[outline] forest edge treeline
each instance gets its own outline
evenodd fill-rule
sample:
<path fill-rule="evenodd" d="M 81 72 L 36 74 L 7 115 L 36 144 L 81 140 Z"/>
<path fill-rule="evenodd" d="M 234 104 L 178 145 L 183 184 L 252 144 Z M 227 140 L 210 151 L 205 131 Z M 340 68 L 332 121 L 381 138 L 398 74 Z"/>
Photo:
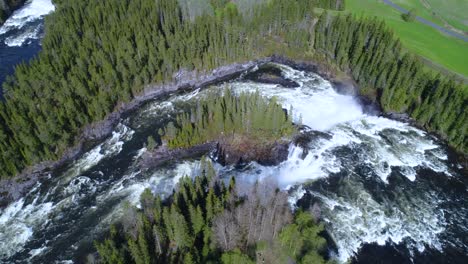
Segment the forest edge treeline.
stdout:
<path fill-rule="evenodd" d="M 193 178 L 183 177 L 171 193 L 166 196 L 154 195 L 150 189 L 146 189 L 140 197 L 140 208 L 130 205 L 125 206 L 124 213 L 121 219 L 110 227 L 110 232 L 104 238 L 95 240 L 95 250 L 91 250 L 87 256 L 79 261 L 85 263 L 105 263 L 114 264 L 135 263 L 139 264 L 160 263 L 181 263 L 190 264 L 195 263 L 252 264 L 258 261 L 269 264 L 294 262 L 301 264 L 330 264 L 337 263 L 328 255 L 324 226 L 320 221 L 320 211 L 317 204 L 296 210 L 289 205 L 287 192 L 279 190 L 275 182 L 266 180 L 252 184 L 237 184 L 235 178 L 225 179 L 219 178 L 210 160 L 202 158 L 200 162 L 199 175 Z"/>
<path fill-rule="evenodd" d="M 111 113 L 104 119 L 93 123 L 87 126 L 81 136 L 78 144 L 69 148 L 60 160 L 43 162 L 27 168 L 20 174 L 10 179 L 4 179 L 0 181 L 0 208 L 6 207 L 9 203 L 17 200 L 27 193 L 41 177 L 45 177 L 50 172 L 68 164 L 80 155 L 84 153 L 106 138 L 111 135 L 114 128 L 119 123 L 120 119 L 133 113 L 136 109 L 153 100 L 164 97 L 176 92 L 193 90 L 224 82 L 238 77 L 242 74 L 268 63 L 277 63 L 287 65 L 299 69 L 314 72 L 332 82 L 336 86 L 342 86 L 349 87 L 348 91 L 353 91 L 352 94 L 358 94 L 358 89 L 349 77 L 339 72 L 331 65 L 318 62 L 308 61 L 299 62 L 279 55 L 276 55 L 266 58 L 228 65 L 222 66 L 204 74 L 182 70 L 177 74 L 172 83 L 161 85 L 151 85 L 147 86 L 143 93 L 127 104 L 121 104 L 117 110 Z"/>
<path fill-rule="evenodd" d="M 85 139 L 103 138 L 113 123 L 99 120 L 118 120 L 120 110 L 131 104 L 148 89 L 148 83 L 166 83 L 183 72 L 202 72 L 235 62 L 277 54 L 293 59 L 315 61 L 330 72 L 348 74 L 356 81 L 362 94 L 378 102 L 386 112 L 407 112 L 429 131 L 436 131 L 461 152 L 466 153 L 467 100 L 467 87 L 427 71 L 417 57 L 404 52 L 399 41 L 383 22 L 373 19 L 360 19 L 350 16 L 335 16 L 324 12 L 317 19 L 312 11 L 318 3 L 303 0 L 289 1 L 276 0 L 255 7 L 250 15 L 240 14 L 235 5 L 225 2 L 226 8 L 216 7 L 216 16 L 204 15 L 195 18 L 195 22 L 186 20 L 188 10 L 183 9 L 175 2 L 165 0 L 153 1 L 132 1 L 92 2 L 91 6 L 73 1 L 63 1 L 46 26 L 47 33 L 43 44 L 44 48 L 39 57 L 28 65 L 18 65 L 15 76 L 5 83 L 6 103 L 0 105 L 0 148 L 2 156 L 0 163 L 1 175 L 7 179 L 20 171 L 33 172 L 49 166 L 62 157 L 62 162 L 79 153 Z M 135 15 L 154 9 L 149 15 L 160 23 L 152 25 L 150 17 Z M 137 25 L 150 34 L 144 35 L 134 29 Z M 157 43 L 156 50 L 139 48 Z M 100 12 L 104 9 L 113 9 L 115 14 Z M 104 26 L 111 27 L 116 32 L 109 30 L 99 31 Z M 87 15 L 99 11 L 104 17 Z M 185 41 L 190 41 L 192 49 L 186 49 Z M 10 195 L 9 191 L 2 188 L 1 194 Z M 42 164 L 31 169 L 31 164 Z M 80 146 L 70 151 L 72 145 Z M 117 35 L 117 41 L 109 41 Z M 18 180 L 6 180 L 11 184 Z M 150 29 L 156 25 L 156 31 Z"/>
<path fill-rule="evenodd" d="M 249 92 L 235 92 L 226 84 L 223 91 L 212 91 L 193 102 L 193 107 L 177 115 L 175 119 L 170 121 L 163 127 L 148 136 L 146 146 L 146 151 L 142 155 L 140 163 L 144 167 L 154 167 L 169 161 L 180 160 L 193 156 L 209 155 L 221 165 L 233 165 L 237 166 L 255 161 L 262 165 L 276 165 L 287 159 L 289 146 L 299 134 L 301 127 L 300 120 L 293 120 L 294 108 L 284 109 L 275 97 L 269 98 L 263 96 L 257 91 L 253 93 Z"/>

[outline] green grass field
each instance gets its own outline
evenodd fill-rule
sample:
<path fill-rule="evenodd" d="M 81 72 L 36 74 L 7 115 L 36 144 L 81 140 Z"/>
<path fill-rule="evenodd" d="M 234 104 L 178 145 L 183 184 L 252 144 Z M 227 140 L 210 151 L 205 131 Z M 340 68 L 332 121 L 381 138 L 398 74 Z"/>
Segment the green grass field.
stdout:
<path fill-rule="evenodd" d="M 415 9 L 418 16 L 420 16 L 442 26 L 454 28 L 458 30 L 468 32 L 468 0 L 391 0 L 395 3 L 409 10 Z"/>
<path fill-rule="evenodd" d="M 405 48 L 418 54 L 424 57 L 437 65 L 456 73 L 463 75 L 468 79 L 468 42 L 445 35 L 437 30 L 416 21 L 409 23 L 402 20 L 400 12 L 378 0 L 346 0 L 346 12 L 350 12 L 357 15 L 363 15 L 369 17 L 375 16 L 386 21 L 386 24 L 393 29 L 396 34 L 401 40 Z M 399 4 L 403 7 L 408 8 L 412 6 L 405 5 L 401 2 L 411 3 L 415 3 L 420 0 L 395 0 L 395 3 Z M 424 13 L 418 13 L 422 18 Z M 430 16 L 430 12 L 426 14 Z"/>
<path fill-rule="evenodd" d="M 400 6 L 408 10 L 412 10 L 412 9 L 416 10 L 416 14 L 421 17 L 426 19 L 439 25 L 444 26 L 444 22 L 436 16 L 431 13 L 433 12 L 421 3 L 425 0 L 391 0 L 391 1 Z"/>
<path fill-rule="evenodd" d="M 429 4 L 431 8 L 436 14 L 440 16 L 452 26 L 463 31 L 468 32 L 468 0 L 424 0 Z"/>

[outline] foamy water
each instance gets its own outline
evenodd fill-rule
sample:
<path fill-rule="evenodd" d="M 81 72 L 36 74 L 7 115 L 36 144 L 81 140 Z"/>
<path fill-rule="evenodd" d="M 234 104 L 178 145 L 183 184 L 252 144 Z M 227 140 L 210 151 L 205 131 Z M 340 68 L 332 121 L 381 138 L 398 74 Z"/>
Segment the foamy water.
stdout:
<path fill-rule="evenodd" d="M 35 232 L 41 232 L 54 217 L 60 217 L 61 213 L 64 209 L 79 205 L 80 200 L 95 193 L 99 182 L 89 177 L 82 174 L 105 158 L 109 158 L 119 153 L 122 149 L 123 144 L 131 139 L 134 131 L 120 123 L 116 128 L 111 137 L 85 154 L 71 165 L 69 169 L 64 172 L 56 183 L 45 194 L 40 195 L 39 191 L 41 184 L 39 183 L 31 190 L 27 196 L 11 204 L 0 212 L 0 260 L 7 258 L 22 250 L 23 246 L 34 237 Z M 31 258 L 41 254 L 46 250 L 46 246 L 29 251 Z M 26 198 L 34 197 L 33 201 L 26 203 Z M 59 201 L 53 198 L 60 197 Z"/>
<path fill-rule="evenodd" d="M 364 243 L 376 243 L 380 245 L 390 242 L 397 244 L 405 241 L 412 250 L 424 251 L 426 246 L 442 250 L 439 236 L 446 228 L 443 215 L 436 208 L 440 201 L 429 195 L 423 198 L 416 196 L 408 200 L 403 200 L 408 194 L 402 193 L 403 198 L 390 202 L 377 202 L 359 183 L 361 176 L 357 177 L 354 168 L 365 166 L 370 172 L 363 177 L 372 177 L 372 180 L 388 185 L 388 179 L 394 172 L 411 181 L 415 181 L 418 169 L 425 168 L 452 176 L 444 162 L 448 158 L 438 144 L 424 132 L 407 124 L 382 117 L 366 115 L 353 97 L 337 94 L 328 82 L 314 74 L 297 71 L 281 65 L 284 76 L 299 83 L 299 88 L 291 89 L 270 85 L 240 82 L 231 84 L 235 91 L 258 91 L 267 96 L 276 96 L 288 109 L 292 105 L 296 120 L 301 117 L 303 123 L 313 129 L 327 133 L 330 137 L 318 137 L 311 143 L 308 155 L 303 157 L 303 149 L 295 146 L 290 147 L 288 159 L 275 168 L 265 167 L 255 164 L 253 169 L 239 174 L 242 179 L 252 178 L 252 171 L 256 171 L 256 179 L 274 178 L 282 188 L 288 189 L 295 185 L 325 179 L 334 174 L 345 173 L 353 185 L 345 195 L 330 193 L 311 192 L 312 195 L 321 200 L 327 228 L 338 247 L 337 259 L 343 262 L 355 255 Z M 298 201 L 305 192 L 301 189 L 293 193 L 291 201 Z M 346 151 L 348 157 L 340 157 L 337 151 Z M 345 196 L 352 192 L 353 196 Z"/>
<path fill-rule="evenodd" d="M 51 0 L 30 0 L 22 7 L 14 12 L 5 22 L 0 28 L 0 39 L 8 46 L 20 46 L 28 40 L 34 39 L 38 39 L 42 30 L 42 23 L 38 23 L 45 16 L 55 10 L 55 6 L 53 5 Z"/>
<path fill-rule="evenodd" d="M 417 189 L 421 169 L 430 170 L 450 179 L 454 174 L 446 164 L 448 157 L 437 141 L 422 131 L 402 122 L 365 114 L 353 97 L 336 93 L 329 82 L 314 74 L 297 71 L 285 66 L 280 66 L 285 76 L 299 83 L 300 87 L 292 89 L 271 85 L 236 80 L 230 84 L 234 92 L 257 91 L 269 97 L 275 96 L 287 108 L 293 106 L 294 119 L 322 133 L 313 137 L 308 147 L 308 154 L 304 157 L 302 148 L 290 145 L 288 159 L 277 166 L 267 167 L 253 163 L 241 170 L 215 164 L 215 168 L 223 178 L 236 177 L 239 183 L 253 183 L 257 180 L 274 180 L 282 188 L 290 191 L 290 204 L 295 209 L 295 203 L 307 194 L 319 200 L 322 208 L 322 217 L 330 234 L 337 246 L 336 259 L 343 262 L 354 256 L 365 243 L 373 243 L 383 245 L 387 243 L 405 244 L 411 252 L 422 252 L 428 247 L 443 251 L 444 245 L 456 242 L 444 240 L 442 236 L 448 227 L 444 212 L 440 209 L 447 200 L 441 199 L 438 192 L 432 190 L 430 185 Z M 133 116 L 119 124 L 110 137 L 83 155 L 61 172 L 50 177 L 47 189 L 41 188 L 40 184 L 24 199 L 19 200 L 0 212 L 0 260 L 10 262 L 16 261 L 37 262 L 68 262 L 81 244 L 89 242 L 124 214 L 125 202 L 139 206 L 139 195 L 148 187 L 154 193 L 167 196 L 183 176 L 195 177 L 199 172 L 199 160 L 188 160 L 147 171 L 141 171 L 137 165 L 139 157 L 147 151 L 144 144 L 148 135 L 157 133 L 158 126 L 181 111 L 181 105 L 191 100 L 197 100 L 211 91 L 224 89 L 224 84 L 203 90 L 171 97 L 163 102 L 157 101 L 145 106 Z M 464 212 L 464 208 L 458 208 L 457 212 Z M 394 185 L 397 180 L 401 185 Z"/>
<path fill-rule="evenodd" d="M 0 246 L 1 258 L 8 257 L 20 250 L 33 235 L 35 228 L 40 228 L 48 223 L 46 219 L 53 208 L 53 204 L 51 202 L 41 203 L 35 200 L 31 203 L 26 205 L 23 198 L 7 207 L 4 211 L 1 212 L 0 219 Z"/>

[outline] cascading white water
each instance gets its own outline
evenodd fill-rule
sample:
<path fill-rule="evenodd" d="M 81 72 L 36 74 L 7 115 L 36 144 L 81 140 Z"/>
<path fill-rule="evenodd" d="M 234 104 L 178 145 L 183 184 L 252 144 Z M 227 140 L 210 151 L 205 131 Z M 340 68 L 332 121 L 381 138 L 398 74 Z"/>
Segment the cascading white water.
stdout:
<path fill-rule="evenodd" d="M 281 187 L 287 189 L 298 184 L 305 183 L 328 177 L 343 171 L 349 177 L 356 173 L 352 167 L 365 164 L 371 172 L 365 177 L 378 177 L 382 183 L 387 184 L 389 176 L 398 168 L 398 173 L 411 181 L 415 181 L 417 168 L 429 168 L 434 171 L 450 174 L 444 162 L 447 158 L 443 151 L 426 133 L 407 124 L 382 117 L 366 115 L 353 97 L 339 94 L 333 90 L 330 83 L 315 74 L 294 70 L 285 66 L 277 66 L 282 68 L 284 76 L 300 84 L 300 88 L 290 89 L 277 86 L 254 83 L 236 82 L 230 84 L 235 91 L 258 91 L 267 96 L 276 96 L 286 107 L 292 106 L 297 120 L 300 115 L 303 123 L 313 129 L 328 133 L 330 137 L 319 138 L 311 143 L 308 155 L 302 159 L 303 148 L 291 145 L 288 159 L 276 167 L 263 167 L 255 164 L 251 170 L 240 173 L 239 177 L 252 181 L 252 171 L 255 171 L 258 178 L 274 177 Z M 416 196 L 412 199 L 397 198 L 398 203 L 377 202 L 360 184 L 356 183 L 347 191 L 354 194 L 350 197 L 339 194 L 311 192 L 312 195 L 321 200 L 323 208 L 323 217 L 327 224 L 327 228 L 338 247 L 338 259 L 345 262 L 356 253 L 364 243 L 376 243 L 383 246 L 386 242 L 400 243 L 406 239 L 412 248 L 422 251 L 426 245 L 439 249 L 442 245 L 437 236 L 445 230 L 445 222 L 440 212 L 436 210 L 437 200 L 429 195 L 423 199 Z M 350 162 L 337 155 L 336 151 L 344 147 L 351 149 L 349 156 L 356 161 Z M 301 197 L 297 196 L 294 202 Z"/>
<path fill-rule="evenodd" d="M 358 119 L 364 116 L 362 109 L 358 102 L 351 96 L 341 95 L 335 92 L 330 82 L 326 81 L 318 75 L 301 71 L 293 70 L 292 68 L 278 65 L 283 71 L 285 77 L 298 83 L 300 87 L 295 89 L 287 88 L 282 88 L 277 85 L 267 84 L 237 82 L 230 84 L 235 91 L 248 91 L 253 92 L 257 90 L 262 94 L 269 97 L 276 96 L 287 110 L 293 105 L 293 111 L 296 121 L 302 116 L 302 123 L 315 130 L 325 131 L 338 124 Z"/>
<path fill-rule="evenodd" d="M 42 24 L 36 22 L 55 10 L 55 6 L 53 5 L 51 0 L 30 0 L 22 7 L 14 12 L 5 22 L 0 28 L 0 39 L 8 46 L 20 46 L 28 40 L 33 39 L 38 39 Z M 15 31 L 14 35 L 9 33 Z"/>
<path fill-rule="evenodd" d="M 31 202 L 25 205 L 25 197 L 11 204 L 0 212 L 0 260 L 5 257 L 8 257 L 17 252 L 32 238 L 34 233 L 39 231 L 46 226 L 50 219 L 53 212 L 58 213 L 65 207 L 67 207 L 74 203 L 84 195 L 95 191 L 98 183 L 88 177 L 80 174 L 105 159 L 117 154 L 122 150 L 123 142 L 131 139 L 134 131 L 120 123 L 116 128 L 111 137 L 88 152 L 81 158 L 75 161 L 68 170 L 61 175 L 60 180 L 49 192 L 43 196 L 39 196 L 37 192 L 42 183 L 38 183 L 28 194 L 36 198 Z M 57 197 L 57 192 L 63 195 L 59 202 L 55 202 L 49 197 L 50 193 L 54 193 Z M 31 253 L 33 255 L 41 253 L 37 249 Z M 82 193 L 85 188 L 88 193 Z"/>
<path fill-rule="evenodd" d="M 108 139 L 83 155 L 81 158 L 74 162 L 73 166 L 63 174 L 65 181 L 69 181 L 70 180 L 96 165 L 103 159 L 110 156 L 115 155 L 121 152 L 123 147 L 124 143 L 132 138 L 134 131 L 128 127 L 122 124 L 118 124 L 114 132 L 112 132 L 112 136 Z"/>
<path fill-rule="evenodd" d="M 411 250 L 421 251 L 427 246 L 441 250 L 445 242 L 440 237 L 446 230 L 447 224 L 439 207 L 442 202 L 429 188 L 426 192 L 411 193 L 411 184 L 418 182 L 418 169 L 423 168 L 443 173 L 449 178 L 452 173 L 446 164 L 447 156 L 443 149 L 426 133 L 407 124 L 381 117 L 365 114 L 353 97 L 336 93 L 330 83 L 315 74 L 295 70 L 285 66 L 277 65 L 286 77 L 300 84 L 298 88 L 291 89 L 275 85 L 239 80 L 229 83 L 235 92 L 248 91 L 258 91 L 268 97 L 276 96 L 288 110 L 291 105 L 296 120 L 302 119 L 303 124 L 322 133 L 313 137 L 309 145 L 308 154 L 304 157 L 302 148 L 291 144 L 288 159 L 277 166 L 267 167 L 252 163 L 242 170 L 215 165 L 222 177 L 236 176 L 239 182 L 251 182 L 264 179 L 275 179 L 282 189 L 291 189 L 290 201 L 292 205 L 307 193 L 319 200 L 322 208 L 322 217 L 328 231 L 338 247 L 337 259 L 344 261 L 350 258 L 366 243 L 406 243 Z M 0 260 L 11 261 L 68 261 L 83 240 L 91 239 L 122 215 L 125 201 L 138 206 L 140 193 L 146 188 L 163 195 L 169 194 L 182 176 L 196 176 L 199 171 L 199 160 L 190 160 L 148 171 L 141 171 L 137 165 L 139 157 L 147 150 L 143 145 L 148 134 L 155 134 L 164 121 L 181 111 L 181 104 L 196 100 L 214 90 L 223 91 L 224 84 L 182 95 L 175 95 L 163 102 L 159 101 L 147 105 L 119 125 L 109 138 L 86 153 L 63 171 L 51 176 L 48 191 L 40 190 L 40 184 L 26 198 L 12 204 L 0 213 Z M 379 189 L 393 194 L 377 194 L 364 185 L 370 181 Z M 396 176 L 405 184 L 400 188 L 391 185 Z M 328 181 L 339 179 L 338 187 L 327 187 Z M 57 258 L 55 250 L 60 250 L 61 256 Z"/>
<path fill-rule="evenodd" d="M 12 204 L 1 213 L 0 218 L 0 246 L 1 258 L 10 256 L 23 246 L 32 236 L 35 228 L 39 228 L 47 224 L 47 215 L 53 208 L 53 204 L 50 202 L 42 203 L 35 200 L 26 206 L 24 199 L 20 199 L 20 200 Z"/>
<path fill-rule="evenodd" d="M 276 65 L 283 69 L 284 76 L 299 83 L 301 87 L 293 89 L 280 87 L 276 85 L 269 85 L 254 83 L 237 82 L 230 84 L 234 91 L 258 91 L 264 95 L 270 97 L 276 96 L 287 109 L 292 106 L 296 121 L 301 117 L 302 123 L 315 130 L 329 133 L 332 139 L 321 139 L 312 146 L 311 153 L 303 160 L 299 158 L 303 152 L 301 148 L 292 146 L 287 163 L 291 163 L 291 167 L 287 166 L 281 176 L 281 182 L 292 184 L 327 175 L 331 172 L 338 172 L 340 165 L 330 151 L 337 147 L 366 142 L 372 146 L 367 157 L 360 157 L 362 162 L 375 165 L 382 181 L 386 182 L 392 167 L 402 167 L 406 169 L 405 175 L 411 180 L 415 180 L 415 172 L 411 169 L 420 166 L 428 166 L 432 169 L 441 172 L 446 172 L 447 168 L 441 161 L 446 160 L 446 156 L 426 133 L 407 124 L 382 117 L 373 116 L 363 113 L 361 106 L 352 96 L 338 94 L 332 87 L 330 83 L 316 74 L 300 71 L 281 65 Z M 287 175 L 294 171 L 297 176 Z"/>

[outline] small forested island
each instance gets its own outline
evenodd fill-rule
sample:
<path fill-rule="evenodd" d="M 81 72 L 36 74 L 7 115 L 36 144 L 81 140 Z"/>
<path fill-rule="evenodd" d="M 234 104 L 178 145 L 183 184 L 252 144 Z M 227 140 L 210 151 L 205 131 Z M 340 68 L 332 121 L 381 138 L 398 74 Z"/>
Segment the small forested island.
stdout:
<path fill-rule="evenodd" d="M 157 84 L 172 83 L 180 69 L 192 71 L 200 77 L 210 70 L 223 65 L 275 55 L 281 55 L 295 59 L 311 60 L 326 66 L 332 72 L 346 72 L 361 86 L 361 93 L 379 102 L 386 112 L 406 113 L 428 130 L 437 132 L 454 147 L 465 153 L 468 145 L 466 138 L 467 113 L 464 106 L 467 100 L 467 86 L 426 68 L 419 58 L 405 51 L 400 42 L 384 24 L 376 19 L 358 18 L 348 15 L 334 15 L 326 11 L 319 14 L 313 12 L 315 7 L 342 8 L 343 1 L 312 1 L 250 1 L 238 6 L 234 2 L 221 0 L 213 2 L 208 9 L 189 7 L 190 2 L 161 0 L 117 1 L 92 1 L 88 3 L 64 0 L 57 2 L 57 10 L 47 18 L 43 49 L 37 58 L 16 68 L 15 75 L 4 84 L 5 101 L 0 103 L 0 174 L 3 179 L 11 178 L 30 166 L 41 162 L 57 160 L 67 154 L 70 147 L 80 143 L 83 134 L 92 134 L 92 124 L 104 119 L 154 87 L 158 89 Z"/>
<path fill-rule="evenodd" d="M 388 210 L 399 216 L 409 214 L 411 208 L 384 210 L 380 202 L 404 197 L 394 203 L 404 205 L 418 202 L 398 188 L 400 183 L 413 187 L 418 169 L 430 171 L 425 179 L 443 172 L 464 174 L 465 168 L 444 162 L 458 154 L 466 165 L 468 117 L 468 86 L 459 80 L 432 67 L 425 60 L 409 51 L 382 20 L 345 13 L 346 0 L 93 0 L 87 1 L 55 0 L 56 10 L 45 19 L 45 32 L 40 53 L 30 61 L 19 64 L 3 84 L 4 100 L 0 100 L 0 210 L 18 201 L 17 209 L 4 210 L 13 218 L 21 215 L 24 204 L 32 203 L 24 215 L 28 223 L 37 221 L 32 215 L 43 210 L 56 220 L 64 215 L 52 213 L 56 206 L 69 209 L 68 203 L 90 206 L 83 230 L 93 224 L 105 227 L 87 237 L 78 237 L 71 248 L 86 240 L 86 245 L 70 255 L 79 262 L 94 263 L 336 263 L 343 255 L 347 261 L 365 244 L 394 243 L 392 229 L 379 222 L 385 240 L 366 233 L 366 240 L 354 248 L 342 250 L 324 226 L 331 223 L 321 218 L 320 203 L 330 202 L 328 214 L 337 207 L 363 217 L 361 231 L 371 225 L 372 213 L 385 212 L 375 217 L 390 222 Z M 230 88 L 229 80 L 250 81 L 244 76 L 269 63 L 282 63 L 303 71 L 303 80 L 327 83 L 330 90 L 341 84 L 351 85 L 353 98 L 341 98 L 345 93 L 322 94 L 324 100 L 332 99 L 351 107 L 352 117 L 342 122 L 339 133 L 316 131 L 304 125 L 293 107 L 285 107 L 278 98 L 265 96 L 260 92 L 237 92 Z M 149 104 L 189 91 L 208 89 L 212 84 L 227 87 L 193 99 L 175 114 L 167 114 L 157 129 L 148 134 L 132 130 L 133 113 Z M 299 188 L 286 179 L 297 175 L 282 175 L 284 184 L 256 180 L 246 184 L 238 184 L 235 177 L 220 176 L 216 166 L 260 173 L 261 169 L 282 165 L 289 159 L 290 149 L 302 148 L 302 155 L 295 153 L 289 166 L 297 169 Z M 175 163 L 189 160 L 198 164 L 199 174 L 173 178 L 170 193 L 159 193 L 153 189 L 131 186 L 133 178 L 147 176 L 160 168 L 174 172 Z M 291 90 L 303 88 L 303 84 L 286 78 L 279 66 L 273 72 L 261 72 L 256 82 Z M 31 235 L 22 241 L 16 241 L 0 259 L 26 259 L 20 254 L 31 254 L 30 260 L 44 252 L 51 255 L 63 249 L 62 245 L 49 249 L 46 241 L 31 252 L 11 250 L 25 245 Z M 303 187 L 322 177 L 323 170 L 333 176 L 327 184 L 334 186 L 336 191 L 360 200 L 357 206 L 336 195 L 331 199 L 320 193 L 324 184 L 311 191 Z M 118 219 L 101 219 L 99 213 L 116 208 L 127 197 L 119 191 L 126 188 L 141 195 L 137 205 L 126 203 Z M 348 180 L 356 175 L 363 178 L 379 178 L 374 191 L 354 193 L 354 188 L 369 187 L 361 178 L 355 182 Z M 364 120 L 366 113 L 354 103 L 356 98 L 378 109 L 378 115 Z M 30 198 L 45 190 L 58 191 L 59 202 L 49 200 L 49 191 L 42 199 Z M 5 4 L 21 2 L 0 0 L 0 25 L 6 17 Z M 133 148 L 125 153 L 120 153 L 133 134 L 145 136 L 131 142 Z M 433 144 L 438 139 L 449 145 L 450 156 Z M 315 139 L 317 151 L 311 156 L 305 146 Z M 411 220 L 433 216 L 428 209 L 419 215 L 410 215 Z M 451 185 L 437 177 L 438 182 L 424 182 L 424 186 Z M 307 206 L 298 205 L 299 198 L 291 202 L 292 192 L 306 200 Z M 340 174 L 348 161 L 359 163 L 356 167 Z M 317 177 L 304 177 L 304 170 L 321 171 Z M 373 147 L 382 152 L 361 161 L 366 151 L 373 153 Z M 392 149 L 395 140 L 404 145 L 400 153 Z M 399 134 L 386 127 L 390 116 Z M 429 231 L 441 233 L 437 219 Z M 416 198 L 423 200 L 438 191 L 429 191 Z M 457 181 L 454 188 L 461 193 L 467 189 Z M 342 163 L 333 159 L 333 155 L 346 155 Z M 360 206 L 373 205 L 371 214 Z M 126 128 L 124 132 L 114 132 L 117 125 Z M 389 185 L 395 193 L 380 191 Z M 410 163 L 401 160 L 412 158 L 409 153 L 417 155 Z M 108 193 L 95 195 L 101 189 L 109 189 Z M 425 152 L 432 149 L 437 149 L 426 158 Z M 376 193 L 389 196 L 372 199 Z M 304 111 L 320 110 L 312 105 Z M 411 145 L 411 140 L 421 140 L 420 144 Z M 375 146 L 379 140 L 389 144 Z M 157 182 L 168 180 L 160 175 Z M 64 176 L 54 182 L 54 175 Z M 94 166 L 101 166 L 94 171 L 88 171 Z M 36 202 L 46 206 L 35 208 Z M 306 76 L 306 71 L 318 73 Z M 313 162 L 321 163 L 311 169 Z M 317 91 L 303 91 L 302 95 Z"/>
<path fill-rule="evenodd" d="M 145 167 L 163 163 L 173 158 L 181 158 L 195 153 L 199 154 L 206 154 L 216 148 L 216 159 L 224 165 L 229 164 L 234 165 L 254 161 L 270 165 L 277 164 L 287 158 L 288 146 L 296 134 L 300 124 L 293 124 L 292 109 L 286 111 L 274 98 L 268 99 L 257 93 L 243 93 L 236 95 L 227 87 L 222 94 L 211 93 L 205 98 L 197 102 L 196 107 L 189 112 L 177 116 L 176 123 L 171 122 L 164 128 L 157 131 L 163 144 L 156 148 L 156 142 L 153 136 L 148 137 L 148 148 L 150 152 L 145 153 L 142 162 Z"/>

